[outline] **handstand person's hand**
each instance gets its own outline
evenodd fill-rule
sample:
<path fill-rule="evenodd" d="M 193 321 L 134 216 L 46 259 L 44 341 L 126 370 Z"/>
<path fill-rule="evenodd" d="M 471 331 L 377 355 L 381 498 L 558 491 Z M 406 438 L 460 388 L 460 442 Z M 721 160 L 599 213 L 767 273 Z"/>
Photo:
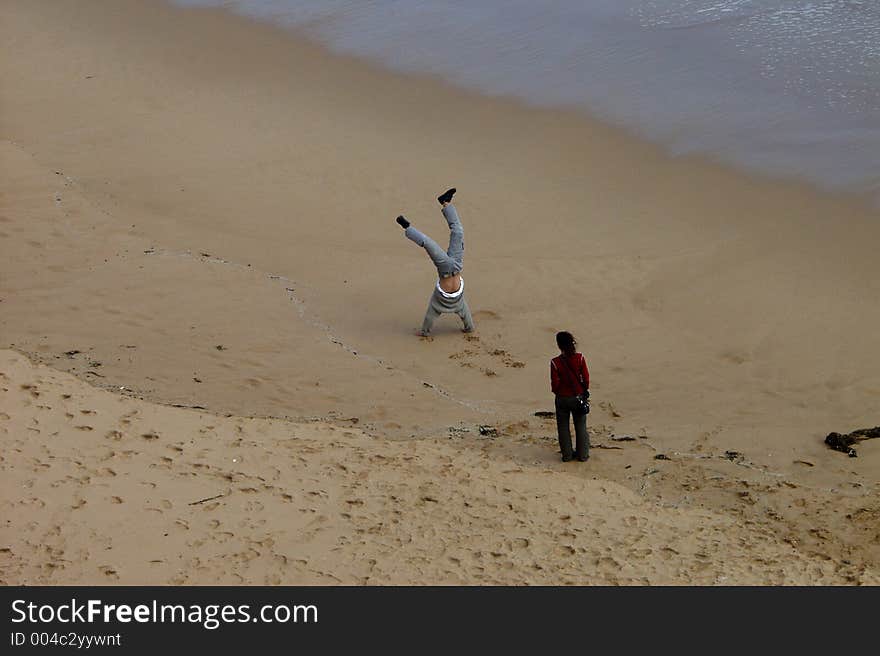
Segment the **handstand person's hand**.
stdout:
<path fill-rule="evenodd" d="M 410 222 L 402 215 L 401 215 L 397 217 L 396 221 L 401 227 L 405 229 L 409 227 L 410 226 Z"/>

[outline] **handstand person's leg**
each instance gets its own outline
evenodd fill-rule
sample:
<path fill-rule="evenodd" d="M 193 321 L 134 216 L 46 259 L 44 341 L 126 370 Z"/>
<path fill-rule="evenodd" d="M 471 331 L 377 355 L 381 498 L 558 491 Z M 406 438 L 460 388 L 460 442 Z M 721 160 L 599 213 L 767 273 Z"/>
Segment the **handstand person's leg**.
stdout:
<path fill-rule="evenodd" d="M 441 314 L 433 307 L 433 303 L 429 302 L 429 304 L 419 333 L 424 336 L 430 335 L 434 322 Z"/>
<path fill-rule="evenodd" d="M 450 258 L 444 250 L 432 239 L 410 225 L 405 230 L 406 237 L 426 250 L 429 256 L 440 273 L 447 273 L 450 266 Z"/>
<path fill-rule="evenodd" d="M 464 235 L 463 226 L 458 215 L 456 208 L 450 203 L 442 207 L 442 212 L 450 228 L 450 235 L 449 246 L 447 250 L 447 255 L 457 263 L 459 270 L 463 267 L 464 240 Z"/>
<path fill-rule="evenodd" d="M 461 307 L 457 313 L 463 323 L 463 328 L 464 332 L 474 332 L 475 327 L 471 313 L 468 305 L 466 299 L 462 298 L 461 301 Z"/>

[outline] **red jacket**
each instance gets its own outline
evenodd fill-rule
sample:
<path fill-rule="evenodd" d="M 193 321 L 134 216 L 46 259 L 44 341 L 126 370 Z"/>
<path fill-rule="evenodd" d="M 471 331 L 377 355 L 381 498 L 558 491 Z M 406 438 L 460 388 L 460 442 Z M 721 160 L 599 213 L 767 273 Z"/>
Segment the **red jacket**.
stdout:
<path fill-rule="evenodd" d="M 584 356 L 580 353 L 576 353 L 571 356 L 560 355 L 550 361 L 551 388 L 555 395 L 571 397 L 582 394 L 589 389 L 589 373 Z"/>

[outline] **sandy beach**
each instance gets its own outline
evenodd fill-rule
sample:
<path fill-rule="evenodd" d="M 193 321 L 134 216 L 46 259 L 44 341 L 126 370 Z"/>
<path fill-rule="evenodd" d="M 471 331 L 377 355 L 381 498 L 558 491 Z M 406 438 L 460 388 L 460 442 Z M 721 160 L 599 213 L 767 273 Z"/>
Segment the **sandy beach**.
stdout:
<path fill-rule="evenodd" d="M 876 259 L 880 213 L 862 198 L 820 193 L 797 181 L 756 178 L 697 157 L 677 157 L 573 111 L 539 109 L 459 90 L 431 77 L 395 74 L 327 51 L 293 34 L 214 10 L 180 10 L 152 0 L 0 0 L 0 437 L 2 448 L 0 579 L 5 584 L 461 584 L 876 584 L 880 575 L 880 440 L 865 441 L 852 459 L 823 445 L 826 433 L 880 425 L 880 262 Z M 429 262 L 393 221 L 399 213 L 440 241 L 446 232 L 435 196 L 452 185 L 466 231 L 465 280 L 478 331 L 464 336 L 454 318 L 443 318 L 431 340 L 415 336 L 436 276 Z M 577 334 L 591 369 L 593 458 L 587 464 L 559 462 L 553 420 L 534 415 L 554 407 L 547 374 L 555 331 Z"/>

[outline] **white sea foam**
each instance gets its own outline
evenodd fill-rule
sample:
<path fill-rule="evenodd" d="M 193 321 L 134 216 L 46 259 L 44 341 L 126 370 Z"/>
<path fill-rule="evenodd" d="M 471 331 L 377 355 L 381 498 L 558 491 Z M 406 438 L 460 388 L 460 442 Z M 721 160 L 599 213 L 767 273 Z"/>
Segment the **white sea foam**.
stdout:
<path fill-rule="evenodd" d="M 326 0 L 175 0 L 179 5 L 220 6 L 248 16 L 305 32 L 338 52 L 369 58 L 397 71 L 436 73 L 456 84 L 491 95 L 510 95 L 537 105 L 575 106 L 669 147 L 673 153 L 704 153 L 749 169 L 775 175 L 801 177 L 828 189 L 880 192 L 880 2 L 849 0 L 591 0 Z"/>

